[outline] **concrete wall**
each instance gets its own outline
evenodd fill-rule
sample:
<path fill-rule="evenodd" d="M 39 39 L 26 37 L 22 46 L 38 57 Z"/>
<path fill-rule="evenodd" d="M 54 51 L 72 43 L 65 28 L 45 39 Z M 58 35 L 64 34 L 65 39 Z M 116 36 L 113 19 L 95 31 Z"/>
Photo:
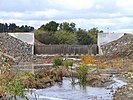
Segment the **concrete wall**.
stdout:
<path fill-rule="evenodd" d="M 86 45 L 37 45 L 36 43 L 35 48 L 35 54 L 97 54 L 97 45 L 88 45 L 90 46 Z"/>

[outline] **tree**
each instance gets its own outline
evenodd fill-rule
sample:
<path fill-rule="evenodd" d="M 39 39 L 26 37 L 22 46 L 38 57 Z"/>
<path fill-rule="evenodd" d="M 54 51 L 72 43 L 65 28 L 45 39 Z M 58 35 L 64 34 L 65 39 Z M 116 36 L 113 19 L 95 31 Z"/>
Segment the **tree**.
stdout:
<path fill-rule="evenodd" d="M 76 44 L 77 42 L 76 34 L 74 34 L 74 33 L 62 30 L 58 31 L 56 31 L 56 33 L 54 35 L 57 40 L 58 44 Z"/>
<path fill-rule="evenodd" d="M 4 25 L 4 32 L 8 32 L 8 24 L 6 22 Z"/>
<path fill-rule="evenodd" d="M 42 43 L 47 44 L 56 44 L 57 42 L 57 41 L 54 35 L 51 33 L 47 31 L 38 30 L 36 31 L 35 32 L 35 38 Z"/>
<path fill-rule="evenodd" d="M 100 31 L 96 28 L 95 27 L 91 29 L 88 31 L 89 36 L 92 38 L 92 44 L 96 44 L 97 43 L 97 39 L 98 33 L 102 33 L 104 31 L 100 30 Z"/>
<path fill-rule="evenodd" d="M 90 45 L 92 41 L 92 38 L 90 37 L 86 31 L 79 28 L 80 29 L 76 32 L 77 36 L 78 44 L 83 45 Z"/>
<path fill-rule="evenodd" d="M 0 23 L 0 33 L 4 32 L 4 24 Z"/>
<path fill-rule="evenodd" d="M 11 32 L 15 32 L 15 30 L 17 27 L 15 23 L 11 23 L 13 24 L 9 24 L 9 31 Z"/>
<path fill-rule="evenodd" d="M 64 22 L 59 25 L 59 30 L 62 30 L 71 32 L 75 32 L 76 30 L 75 26 L 76 24 L 72 22 L 72 23 L 69 24 L 68 22 Z"/>
<path fill-rule="evenodd" d="M 16 25 L 15 23 L 10 23 L 9 26 L 6 22 L 5 24 L 1 23 L 0 24 L 0 33 L 5 32 L 30 32 L 34 30 L 34 27 L 29 26 L 25 25 L 26 26 L 22 25 L 21 27 Z"/>
<path fill-rule="evenodd" d="M 71 24 L 70 22 L 70 26 L 73 32 L 76 32 L 76 27 L 75 29 L 76 24 L 72 22 Z"/>
<path fill-rule="evenodd" d="M 58 30 L 58 28 L 59 24 L 54 21 L 52 21 L 46 24 L 47 25 L 43 25 L 38 29 L 45 31 L 54 32 Z"/>

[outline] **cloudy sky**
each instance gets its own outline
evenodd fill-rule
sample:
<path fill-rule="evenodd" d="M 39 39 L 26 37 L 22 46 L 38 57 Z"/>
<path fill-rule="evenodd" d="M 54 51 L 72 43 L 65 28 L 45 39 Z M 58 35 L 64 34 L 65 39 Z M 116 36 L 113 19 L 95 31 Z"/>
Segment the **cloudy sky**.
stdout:
<path fill-rule="evenodd" d="M 40 27 L 41 25 L 53 20 L 60 23 L 66 21 L 68 22 L 72 22 L 76 23 L 76 28 L 80 27 L 84 29 L 89 29 L 93 27 L 97 27 L 105 32 L 133 32 L 133 0 L 1 0 L 0 7 L 0 23 L 15 23 L 18 25 L 25 25 L 25 24 L 33 26 L 36 28 Z"/>

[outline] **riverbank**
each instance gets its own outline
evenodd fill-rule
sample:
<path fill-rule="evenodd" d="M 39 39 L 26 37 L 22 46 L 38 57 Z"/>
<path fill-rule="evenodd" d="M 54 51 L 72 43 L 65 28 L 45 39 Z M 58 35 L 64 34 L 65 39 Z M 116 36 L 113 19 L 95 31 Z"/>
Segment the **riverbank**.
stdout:
<path fill-rule="evenodd" d="M 116 81 L 112 84 L 108 85 L 108 88 L 113 86 L 114 85 L 118 85 L 112 88 L 114 89 L 107 89 L 104 87 L 97 87 L 87 86 L 83 87 L 78 84 L 72 85 L 71 82 L 72 79 L 71 78 L 63 77 L 63 79 L 62 83 L 59 83 L 55 84 L 51 87 L 44 89 L 33 90 L 33 94 L 27 93 L 27 96 L 32 100 L 35 98 L 35 93 L 36 95 L 36 96 L 39 99 L 57 100 L 82 100 L 80 99 L 85 100 L 112 100 L 112 94 L 113 94 L 112 90 L 114 90 L 119 87 L 125 84 L 126 84 L 126 83 L 122 81 L 115 77 L 112 77 L 113 81 L 114 80 Z M 78 82 L 78 79 L 75 79 L 75 82 Z"/>
<path fill-rule="evenodd" d="M 127 85 L 125 85 L 117 89 L 118 90 L 114 93 L 113 98 L 113 100 L 133 100 L 133 72 L 126 72 L 128 73 L 124 73 L 120 75 L 122 77 L 127 80 Z"/>
<path fill-rule="evenodd" d="M 112 59 L 108 57 L 95 56 L 83 55 L 84 56 L 68 57 L 63 56 L 45 57 L 41 57 L 34 60 L 33 62 L 39 64 L 37 65 L 41 64 L 42 66 L 41 62 L 48 64 L 52 63 L 53 64 L 55 58 L 57 58 L 62 59 L 63 63 L 63 65 L 57 66 L 49 66 L 51 67 L 41 66 L 46 68 L 40 70 L 36 73 L 32 74 L 34 73 L 23 72 L 25 73 L 19 73 L 20 79 L 22 83 L 25 88 L 37 89 L 41 89 L 46 90 L 53 87 L 57 84 L 62 84 L 64 80 L 63 81 L 64 77 L 66 77 L 70 79 L 73 77 L 74 78 L 79 79 L 79 75 L 76 71 L 78 67 L 82 66 L 86 66 L 88 68 L 86 80 L 87 82 L 86 86 L 89 87 L 94 88 L 92 89 L 100 88 L 104 89 L 108 91 L 109 95 L 111 94 L 111 98 L 113 97 L 114 100 L 118 100 L 116 99 L 123 97 L 120 95 L 122 90 L 123 92 L 123 86 L 121 90 L 120 86 L 117 91 L 115 87 L 115 94 L 113 88 L 108 86 L 110 86 L 113 84 L 115 84 L 115 80 L 111 79 L 114 78 L 114 74 L 117 77 L 121 77 L 129 81 L 129 77 L 127 78 L 125 77 L 130 76 L 128 72 L 132 72 L 132 60 L 130 59 L 122 58 L 118 58 Z M 63 62 L 67 60 L 72 60 L 73 64 L 73 66 L 65 66 Z M 69 84 L 71 84 L 71 86 L 73 82 L 75 83 L 72 85 L 79 86 L 79 81 L 74 81 L 71 80 Z M 128 92 L 127 91 L 132 88 L 130 84 L 128 88 L 128 90 L 125 90 L 128 96 Z M 11 76 L 14 76 L 17 73 L 12 73 L 12 75 L 11 74 L 10 75 L 10 79 L 12 79 Z M 122 78 L 121 82 L 123 80 Z M 130 91 L 131 93 L 133 92 L 131 91 Z M 61 94 L 64 95 L 66 94 Z M 101 94 L 104 95 L 106 94 Z"/>

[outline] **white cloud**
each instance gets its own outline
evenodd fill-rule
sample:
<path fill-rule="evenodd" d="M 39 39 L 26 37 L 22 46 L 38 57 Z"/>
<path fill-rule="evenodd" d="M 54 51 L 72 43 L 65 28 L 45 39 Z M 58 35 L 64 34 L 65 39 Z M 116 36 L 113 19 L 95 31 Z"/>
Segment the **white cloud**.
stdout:
<path fill-rule="evenodd" d="M 112 17 L 118 17 L 123 15 L 119 12 L 115 12 L 117 13 L 110 13 L 109 16 Z"/>
<path fill-rule="evenodd" d="M 102 9 L 104 8 L 102 5 L 96 4 L 96 9 L 99 9 L 97 10 Z"/>
<path fill-rule="evenodd" d="M 123 32 L 126 33 L 133 33 L 133 29 L 128 28 L 126 29 L 119 29 L 114 31 L 121 33 Z"/>
<path fill-rule="evenodd" d="M 133 8 L 133 0 L 117 0 L 116 5 L 117 3 L 117 6 L 124 8 L 124 9 Z"/>
<path fill-rule="evenodd" d="M 66 9 L 67 9 L 71 10 L 69 9 L 73 10 L 77 10 L 88 9 L 92 7 L 93 7 L 94 3 L 94 0 L 57 0 L 59 1 L 55 0 L 49 0 L 49 3 L 52 5 L 56 5 L 56 6 Z"/>
<path fill-rule="evenodd" d="M 59 14 L 59 11 L 55 9 L 47 9 L 49 10 L 42 11 L 38 11 L 31 13 L 36 16 L 37 14 L 38 18 L 40 16 L 44 17 L 43 16 L 47 18 L 52 18 Z"/>
<path fill-rule="evenodd" d="M 119 18 L 118 20 L 124 24 L 126 23 L 130 23 L 133 19 L 133 18 L 123 17 Z"/>
<path fill-rule="evenodd" d="M 19 12 L 15 12 L 14 14 L 14 11 L 12 15 L 17 18 L 19 17 L 20 19 L 24 14 Z"/>
<path fill-rule="evenodd" d="M 0 22 L 3 23 L 16 23 L 17 25 L 21 25 L 25 24 L 33 26 L 37 28 L 46 23 L 52 20 L 54 20 L 61 23 L 61 22 L 65 21 L 70 22 L 74 22 L 78 25 L 76 26 L 85 29 L 89 29 L 93 27 L 97 27 L 106 31 L 108 26 L 111 32 L 112 31 L 117 31 L 119 30 L 132 31 L 133 27 L 132 25 L 133 21 L 133 8 L 132 3 L 133 5 L 133 0 L 13 0 L 12 2 L 9 0 L 1 0 L 0 7 Z"/>
<path fill-rule="evenodd" d="M 6 19 L 4 18 L 8 19 L 12 19 L 27 20 L 32 20 L 35 19 L 35 20 L 39 19 L 37 20 L 42 19 L 48 19 L 53 18 L 59 15 L 61 12 L 57 11 L 59 10 L 53 9 L 48 9 L 44 11 L 36 11 L 32 12 L 34 11 L 20 12 L 7 12 L 9 13 L 5 12 L 0 12 L 0 18 Z"/>

